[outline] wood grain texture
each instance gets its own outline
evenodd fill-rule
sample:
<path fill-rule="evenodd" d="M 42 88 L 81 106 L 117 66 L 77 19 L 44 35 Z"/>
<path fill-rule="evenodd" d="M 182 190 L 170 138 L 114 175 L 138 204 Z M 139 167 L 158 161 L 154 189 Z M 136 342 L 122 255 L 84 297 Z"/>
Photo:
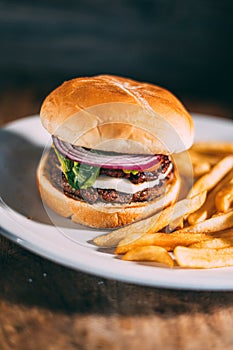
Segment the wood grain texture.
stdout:
<path fill-rule="evenodd" d="M 8 256 L 7 264 L 1 265 L 0 289 L 0 345 L 2 350 L 9 349 L 38 350 L 43 349 L 103 349 L 162 349 L 232 349 L 233 339 L 232 329 L 233 323 L 233 292 L 198 292 L 169 290 L 143 287 L 100 278 L 74 271 L 49 262 L 15 246 L 15 253 Z"/>

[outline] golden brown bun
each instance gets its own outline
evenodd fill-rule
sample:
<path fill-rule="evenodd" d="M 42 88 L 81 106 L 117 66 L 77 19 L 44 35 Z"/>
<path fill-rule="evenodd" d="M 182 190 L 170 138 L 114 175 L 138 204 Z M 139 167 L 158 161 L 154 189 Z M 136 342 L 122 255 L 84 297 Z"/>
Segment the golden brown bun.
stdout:
<path fill-rule="evenodd" d="M 142 219 L 149 216 L 172 203 L 177 199 L 178 194 L 180 187 L 180 182 L 177 177 L 172 183 L 167 186 L 165 195 L 160 199 L 155 200 L 151 202 L 126 204 L 127 205 L 97 204 L 91 205 L 82 201 L 72 199 L 63 194 L 63 193 L 54 187 L 50 181 L 46 168 L 47 155 L 44 155 L 41 160 L 37 170 L 37 181 L 42 200 L 46 204 L 55 212 L 64 217 L 70 217 L 74 222 L 92 227 L 101 228 L 113 228 L 129 224 L 136 220 Z"/>
<path fill-rule="evenodd" d="M 152 84 L 137 82 L 133 80 L 109 75 L 100 75 L 95 77 L 78 78 L 65 82 L 47 96 L 41 107 L 41 120 L 44 127 L 52 134 L 69 143 L 90 148 L 129 153 L 177 153 L 187 149 L 193 144 L 194 131 L 193 122 L 190 115 L 178 99 L 167 90 Z"/>

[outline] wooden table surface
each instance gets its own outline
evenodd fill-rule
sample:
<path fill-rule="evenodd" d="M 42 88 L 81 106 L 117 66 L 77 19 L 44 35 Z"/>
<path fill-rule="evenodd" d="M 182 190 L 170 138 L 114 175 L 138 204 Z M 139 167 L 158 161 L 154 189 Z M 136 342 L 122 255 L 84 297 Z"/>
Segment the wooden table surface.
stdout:
<path fill-rule="evenodd" d="M 0 350 L 58 350 L 68 350 L 81 349 L 94 350 L 143 349 L 147 350 L 164 349 L 194 350 L 207 349 L 233 349 L 233 292 L 189 291 L 144 287 L 105 279 L 61 266 L 36 255 L 11 242 L 0 235 Z M 0 99 L 0 119 L 1 125 L 11 120 L 39 112 L 40 101 L 30 90 L 21 92 L 1 92 Z M 215 104 L 191 104 L 192 110 L 227 116 L 233 111 Z"/>

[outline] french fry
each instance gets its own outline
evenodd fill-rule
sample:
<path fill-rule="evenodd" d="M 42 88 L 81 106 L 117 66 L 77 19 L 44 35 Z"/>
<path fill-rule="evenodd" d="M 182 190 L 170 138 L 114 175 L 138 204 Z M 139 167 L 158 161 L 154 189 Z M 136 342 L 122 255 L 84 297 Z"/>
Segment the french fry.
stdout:
<path fill-rule="evenodd" d="M 212 237 L 211 239 L 203 240 L 190 245 L 189 248 L 201 248 L 216 249 L 233 246 L 233 237 L 232 239 L 228 238 L 216 238 Z"/>
<path fill-rule="evenodd" d="M 154 215 L 148 218 L 131 224 L 104 235 L 98 236 L 94 239 L 94 243 L 98 246 L 105 247 L 116 247 L 119 242 L 124 238 L 128 236 L 133 233 L 136 233 L 138 238 L 146 233 L 150 233 L 157 232 L 169 224 L 170 222 L 190 213 L 197 210 L 198 208 L 202 206 L 206 198 L 206 192 L 204 192 L 190 199 L 184 199 Z"/>
<path fill-rule="evenodd" d="M 195 178 L 202 176 L 210 171 L 211 167 L 211 164 L 208 162 L 203 162 L 201 163 L 193 164 L 193 173 Z"/>
<path fill-rule="evenodd" d="M 195 212 L 190 214 L 188 217 L 188 221 L 190 225 L 194 225 L 196 223 L 203 221 L 208 218 L 212 216 L 216 211 L 219 208 L 216 208 L 216 201 L 221 207 L 221 205 L 223 201 L 227 201 L 227 200 L 226 196 L 224 199 L 224 193 L 222 199 L 216 199 L 216 197 L 223 187 L 230 182 L 233 176 L 233 171 L 230 171 L 212 190 L 207 196 L 205 203 Z M 227 210 L 218 210 L 225 213 L 229 208 L 227 204 L 225 204 L 225 209 Z"/>
<path fill-rule="evenodd" d="M 115 251 L 116 254 L 123 254 L 132 249 L 143 246 L 151 246 L 153 245 L 162 247 L 168 251 L 172 251 L 175 247 L 180 245 L 183 246 L 188 246 L 195 243 L 211 239 L 210 235 L 203 233 L 180 233 L 174 232 L 169 234 L 167 233 L 163 233 L 157 232 L 159 233 L 146 234 L 139 238 L 138 239 L 134 233 L 131 237 L 127 237 L 120 242 L 117 247 Z"/>
<path fill-rule="evenodd" d="M 206 220 L 184 228 L 175 232 L 179 233 L 198 233 L 203 232 L 207 233 L 211 232 L 215 232 L 233 227 L 233 210 L 230 211 L 226 213 L 221 213 Z"/>
<path fill-rule="evenodd" d="M 141 246 L 146 246 L 155 245 L 163 247 L 167 250 L 171 251 L 177 246 L 188 246 L 195 243 L 211 239 L 213 237 L 207 233 L 212 233 L 222 230 L 233 227 L 233 211 L 230 212 L 225 214 L 224 213 L 192 226 L 187 227 L 169 234 L 165 233 L 160 233 L 144 234 L 143 236 L 133 233 L 120 241 L 115 251 L 116 254 L 123 254 L 132 249 Z M 232 231 L 228 231 L 228 236 L 230 233 Z M 224 235 L 219 237 L 224 238 Z M 218 232 L 218 236 L 220 233 Z"/>
<path fill-rule="evenodd" d="M 192 188 L 189 192 L 187 197 L 190 198 L 204 191 L 208 191 L 212 189 L 233 167 L 233 155 L 224 158 L 218 163 L 213 167 L 209 173 L 204 175 L 197 180 L 194 184 Z"/>
<path fill-rule="evenodd" d="M 168 230 L 169 232 L 173 232 L 174 230 L 181 229 L 184 227 L 184 219 L 183 217 L 172 221 L 168 226 Z"/>
<path fill-rule="evenodd" d="M 163 248 L 158 246 L 149 246 L 145 247 L 138 247 L 127 252 L 122 258 L 123 260 L 138 261 L 148 261 L 157 262 L 168 265 L 168 266 L 173 267 L 174 265 L 174 261 L 167 251 Z"/>
<path fill-rule="evenodd" d="M 228 247 L 217 249 L 210 249 L 206 248 L 204 249 L 194 248 L 190 248 L 178 246 L 174 250 L 174 255 L 178 265 L 183 267 L 192 268 L 216 268 L 229 266 L 233 266 L 233 247 Z"/>
<path fill-rule="evenodd" d="M 233 203 L 233 178 L 229 183 L 222 187 L 222 188 L 216 195 L 215 199 L 215 203 L 217 210 L 221 212 L 225 212 L 229 210 L 229 209 Z"/>
<path fill-rule="evenodd" d="M 188 220 L 189 225 L 194 225 L 197 223 L 202 222 L 213 215 L 214 215 L 215 209 L 216 211 L 215 205 L 213 201 L 208 200 L 204 205 L 204 206 L 194 213 L 191 213 L 194 215 L 189 215 Z"/>
<path fill-rule="evenodd" d="M 232 238 L 233 240 L 233 227 L 231 227 L 229 228 L 224 230 L 220 230 L 212 234 L 210 234 L 214 237 L 227 238 L 231 239 Z"/>

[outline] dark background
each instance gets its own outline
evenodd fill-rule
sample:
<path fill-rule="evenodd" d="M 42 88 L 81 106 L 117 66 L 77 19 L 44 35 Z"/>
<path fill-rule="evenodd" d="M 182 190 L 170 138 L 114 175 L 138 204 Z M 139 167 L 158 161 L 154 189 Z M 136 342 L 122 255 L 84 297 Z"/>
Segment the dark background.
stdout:
<path fill-rule="evenodd" d="M 198 101 L 199 105 L 211 103 L 217 108 L 212 112 L 218 115 L 218 105 L 229 117 L 233 110 L 232 91 L 233 69 L 232 70 L 233 59 L 232 41 L 233 35 L 233 0 L 176 0 L 119 0 L 115 1 L 101 0 L 35 0 L 0 0 L 0 98 L 9 91 L 15 91 L 15 94 L 33 93 L 38 101 L 42 100 L 48 92 L 65 80 L 75 77 L 106 73 L 117 74 L 155 83 L 171 90 L 189 107 L 193 101 Z"/>

